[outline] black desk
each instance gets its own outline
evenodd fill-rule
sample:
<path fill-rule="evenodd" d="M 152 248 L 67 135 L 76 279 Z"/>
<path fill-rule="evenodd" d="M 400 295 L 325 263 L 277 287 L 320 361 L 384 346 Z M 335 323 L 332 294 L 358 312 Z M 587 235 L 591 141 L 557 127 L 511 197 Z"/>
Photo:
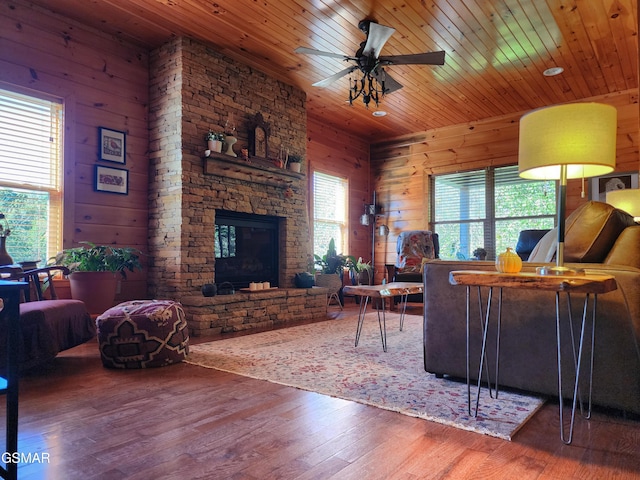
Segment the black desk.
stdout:
<path fill-rule="evenodd" d="M 18 451 L 18 350 L 20 326 L 19 321 L 19 307 L 21 291 L 28 289 L 28 283 L 12 281 L 0 280 L 0 297 L 3 303 L 0 312 L 0 317 L 2 324 L 7 325 L 7 343 L 6 347 L 7 353 L 6 378 L 0 377 L 0 394 L 6 394 L 6 443 L 5 452 L 9 455 Z M 16 479 L 18 463 L 10 462 L 4 467 L 0 466 L 0 477 L 7 479 Z"/>

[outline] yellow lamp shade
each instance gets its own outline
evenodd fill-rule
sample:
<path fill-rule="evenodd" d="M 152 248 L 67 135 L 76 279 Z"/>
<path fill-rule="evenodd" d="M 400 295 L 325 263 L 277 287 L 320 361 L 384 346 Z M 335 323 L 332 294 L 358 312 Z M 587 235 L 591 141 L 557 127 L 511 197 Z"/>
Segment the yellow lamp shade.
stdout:
<path fill-rule="evenodd" d="M 628 213 L 636 218 L 640 217 L 640 189 L 624 189 L 611 191 L 606 193 L 606 203 L 611 205 Z"/>
<path fill-rule="evenodd" d="M 616 149 L 617 110 L 609 105 L 594 103 L 576 103 L 542 108 L 525 114 L 520 121 L 519 156 L 519 174 L 522 178 L 553 180 L 560 179 L 561 165 L 567 165 L 567 178 L 581 178 L 604 175 L 615 169 Z"/>

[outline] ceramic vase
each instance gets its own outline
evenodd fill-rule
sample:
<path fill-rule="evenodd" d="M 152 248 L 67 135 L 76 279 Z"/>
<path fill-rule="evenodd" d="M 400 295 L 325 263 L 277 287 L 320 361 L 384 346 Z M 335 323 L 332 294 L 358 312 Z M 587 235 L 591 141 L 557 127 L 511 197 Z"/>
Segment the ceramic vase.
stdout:
<path fill-rule="evenodd" d="M 233 157 L 237 157 L 237 155 L 233 150 L 233 146 L 237 141 L 237 139 L 233 136 L 226 135 L 224 143 L 225 154 Z"/>

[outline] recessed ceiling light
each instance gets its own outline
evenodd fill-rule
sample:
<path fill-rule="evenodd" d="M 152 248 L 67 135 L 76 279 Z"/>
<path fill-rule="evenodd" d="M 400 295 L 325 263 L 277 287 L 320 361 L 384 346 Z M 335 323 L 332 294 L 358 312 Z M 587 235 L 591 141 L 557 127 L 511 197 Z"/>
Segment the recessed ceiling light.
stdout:
<path fill-rule="evenodd" d="M 387 111 L 377 110 L 372 113 L 372 115 L 375 117 L 382 117 L 387 115 Z"/>
<path fill-rule="evenodd" d="M 546 76 L 553 76 L 561 74 L 564 70 L 562 67 L 552 67 L 543 71 L 543 75 Z"/>

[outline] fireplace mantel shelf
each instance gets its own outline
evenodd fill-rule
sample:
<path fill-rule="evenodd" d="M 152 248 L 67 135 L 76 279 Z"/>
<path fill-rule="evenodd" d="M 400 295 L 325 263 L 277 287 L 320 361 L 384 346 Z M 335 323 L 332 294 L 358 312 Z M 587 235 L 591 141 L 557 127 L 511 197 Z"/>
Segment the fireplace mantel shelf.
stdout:
<path fill-rule="evenodd" d="M 218 156 L 204 157 L 204 174 L 221 176 L 268 185 L 281 186 L 289 186 L 304 178 L 304 174 L 290 171 L 281 168 L 271 167 L 257 162 L 268 162 L 263 159 L 258 159 L 254 162 L 248 162 L 231 158 L 226 158 Z"/>

